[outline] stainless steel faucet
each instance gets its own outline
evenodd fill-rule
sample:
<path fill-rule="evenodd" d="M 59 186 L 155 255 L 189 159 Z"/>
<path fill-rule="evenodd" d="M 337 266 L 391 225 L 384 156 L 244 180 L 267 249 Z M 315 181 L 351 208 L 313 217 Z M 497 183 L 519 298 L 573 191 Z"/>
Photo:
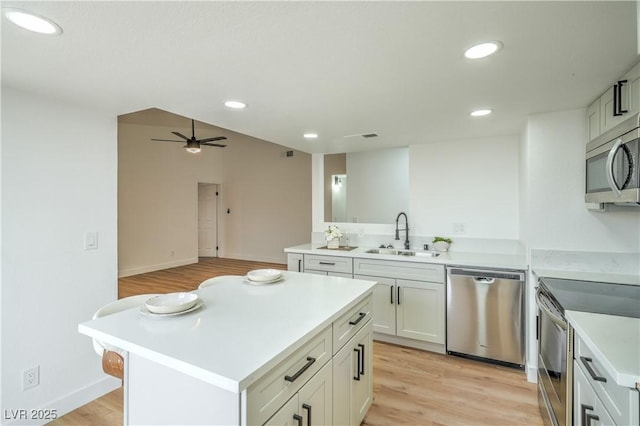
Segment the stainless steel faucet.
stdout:
<path fill-rule="evenodd" d="M 400 240 L 399 233 L 402 230 L 398 228 L 398 223 L 401 215 L 405 217 L 405 229 L 401 229 L 405 231 L 405 237 L 404 248 L 408 250 L 410 248 L 409 237 L 408 217 L 407 216 L 404 212 L 400 212 L 397 216 L 396 218 L 395 239 L 396 240 Z"/>

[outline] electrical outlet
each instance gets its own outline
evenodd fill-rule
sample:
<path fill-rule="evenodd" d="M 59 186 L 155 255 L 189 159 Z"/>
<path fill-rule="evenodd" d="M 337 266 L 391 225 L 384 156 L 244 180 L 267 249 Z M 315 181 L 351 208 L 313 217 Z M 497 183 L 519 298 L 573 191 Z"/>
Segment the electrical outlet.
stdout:
<path fill-rule="evenodd" d="M 453 233 L 456 234 L 465 234 L 466 232 L 466 224 L 464 223 L 454 223 L 453 226 Z"/>
<path fill-rule="evenodd" d="M 23 371 L 23 390 L 29 389 L 39 385 L 39 365 L 34 367 Z"/>

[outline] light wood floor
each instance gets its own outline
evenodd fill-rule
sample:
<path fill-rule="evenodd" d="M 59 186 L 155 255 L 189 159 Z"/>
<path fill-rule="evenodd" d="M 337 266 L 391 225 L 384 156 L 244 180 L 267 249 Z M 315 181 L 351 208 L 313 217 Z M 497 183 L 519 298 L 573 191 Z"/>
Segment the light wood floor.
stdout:
<path fill-rule="evenodd" d="M 374 401 L 362 424 L 367 426 L 397 425 L 543 425 L 537 406 L 536 386 L 526 381 L 525 374 L 521 371 L 451 356 L 432 353 L 374 341 Z M 205 258 L 196 264 L 119 279 L 119 297 L 152 292 L 160 293 L 195 289 L 205 279 L 221 275 L 243 275 L 250 270 L 260 268 L 273 268 L 286 269 L 286 265 L 213 258 Z M 122 425 L 122 389 L 118 389 L 50 423 L 57 426 Z"/>

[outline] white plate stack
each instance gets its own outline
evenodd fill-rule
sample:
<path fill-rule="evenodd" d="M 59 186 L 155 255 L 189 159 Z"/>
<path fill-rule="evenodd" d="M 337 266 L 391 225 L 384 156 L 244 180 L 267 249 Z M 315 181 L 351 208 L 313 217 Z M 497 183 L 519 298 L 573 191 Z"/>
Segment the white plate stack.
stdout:
<path fill-rule="evenodd" d="M 142 310 L 144 314 L 145 309 L 149 314 L 162 315 L 174 315 L 189 312 L 196 309 L 201 304 L 197 294 L 186 292 L 179 292 L 177 293 L 171 293 L 155 296 L 147 300 Z"/>
<path fill-rule="evenodd" d="M 283 279 L 282 272 L 278 270 L 274 269 L 260 269 L 256 270 L 253 270 L 247 273 L 246 279 L 249 283 L 256 284 L 269 284 L 277 282 Z"/>

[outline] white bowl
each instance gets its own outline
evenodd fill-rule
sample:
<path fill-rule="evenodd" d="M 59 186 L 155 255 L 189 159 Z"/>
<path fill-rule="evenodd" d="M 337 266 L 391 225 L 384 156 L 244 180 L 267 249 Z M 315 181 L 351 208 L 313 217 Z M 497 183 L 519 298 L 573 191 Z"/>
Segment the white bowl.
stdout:
<path fill-rule="evenodd" d="M 145 305 L 150 312 L 158 314 L 166 314 L 180 312 L 189 309 L 194 306 L 198 299 L 198 295 L 193 293 L 185 292 L 180 292 L 176 293 L 171 293 L 159 295 L 151 298 L 147 300 Z"/>
<path fill-rule="evenodd" d="M 267 282 L 274 281 L 278 279 L 282 276 L 281 271 L 274 269 L 257 269 L 259 270 L 254 270 L 247 273 L 247 278 L 252 281 L 261 282 Z"/>
<path fill-rule="evenodd" d="M 433 243 L 433 246 L 437 251 L 444 252 L 448 251 L 450 244 L 444 241 L 440 241 Z"/>

